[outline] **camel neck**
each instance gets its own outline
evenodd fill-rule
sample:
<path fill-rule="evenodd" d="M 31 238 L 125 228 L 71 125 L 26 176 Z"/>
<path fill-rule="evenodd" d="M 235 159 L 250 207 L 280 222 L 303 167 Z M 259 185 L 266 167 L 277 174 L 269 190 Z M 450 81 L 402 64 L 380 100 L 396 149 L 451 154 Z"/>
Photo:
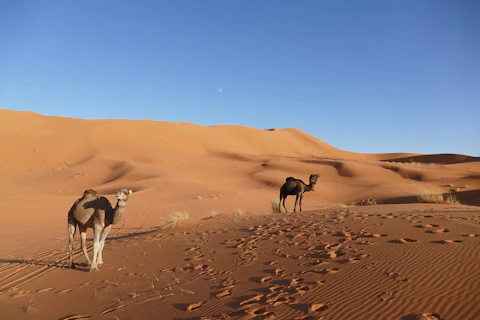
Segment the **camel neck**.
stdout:
<path fill-rule="evenodd" d="M 118 199 L 116 206 L 111 212 L 112 215 L 110 220 L 111 222 L 111 224 L 117 224 L 118 222 L 121 218 L 126 209 L 126 201 L 121 199 Z"/>
<path fill-rule="evenodd" d="M 117 202 L 117 205 L 115 206 L 120 207 L 125 207 L 126 205 L 126 201 L 121 199 L 120 198 Z"/>

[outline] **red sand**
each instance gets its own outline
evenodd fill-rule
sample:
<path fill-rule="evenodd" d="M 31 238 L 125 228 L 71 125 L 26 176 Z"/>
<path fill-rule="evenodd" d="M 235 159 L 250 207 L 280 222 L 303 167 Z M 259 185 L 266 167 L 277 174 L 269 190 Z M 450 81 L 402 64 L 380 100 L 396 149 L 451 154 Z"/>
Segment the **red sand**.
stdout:
<path fill-rule="evenodd" d="M 0 110 L 0 202 L 3 206 L 0 228 L 0 314 L 6 319 L 67 319 L 72 316 L 96 319 L 324 319 L 422 319 L 470 319 L 476 319 L 480 313 L 479 236 L 480 208 L 464 204 L 479 204 L 480 160 L 465 155 L 363 154 L 340 150 L 297 129 L 262 130 L 235 126 L 204 127 L 194 124 L 120 120 L 87 120 L 47 117 L 32 113 Z M 88 188 L 96 189 L 113 203 L 115 189 L 133 189 L 123 220 L 110 232 L 104 251 L 105 265 L 90 273 L 86 264 L 75 269 L 67 269 L 67 212 L 74 201 Z M 271 214 L 271 200 L 278 200 L 279 189 L 288 175 L 308 181 L 310 173 L 321 174 L 315 190 L 305 194 L 302 213 Z M 417 202 L 417 195 L 425 193 L 453 193 L 463 204 L 426 204 Z M 185 210 L 191 217 L 172 229 L 163 229 L 170 215 Z M 76 263 L 86 262 L 79 251 L 79 234 L 75 239 Z M 379 205 L 363 206 L 354 205 L 371 198 Z M 295 196 L 287 197 L 287 209 L 292 210 Z M 90 251 L 92 231 L 88 230 L 88 246 Z"/>

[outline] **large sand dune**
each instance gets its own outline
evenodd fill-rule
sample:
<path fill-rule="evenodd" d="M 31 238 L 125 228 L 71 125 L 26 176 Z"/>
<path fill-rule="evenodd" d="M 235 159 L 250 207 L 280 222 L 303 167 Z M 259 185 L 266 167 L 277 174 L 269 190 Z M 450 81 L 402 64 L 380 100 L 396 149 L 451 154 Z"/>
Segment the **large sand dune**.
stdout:
<path fill-rule="evenodd" d="M 0 231 L 0 313 L 11 319 L 56 319 L 73 315 L 90 315 L 92 319 L 208 319 L 323 319 L 415 319 L 415 314 L 434 313 L 445 319 L 473 319 L 480 314 L 480 277 L 475 270 L 479 263 L 480 208 L 468 205 L 480 203 L 480 158 L 466 155 L 444 154 L 361 154 L 338 149 L 298 129 L 260 129 L 221 125 L 207 127 L 189 123 L 119 120 L 87 120 L 43 116 L 35 113 L 0 110 L 0 201 L 2 205 Z M 94 273 L 83 272 L 89 268 L 67 269 L 67 212 L 74 201 L 88 188 L 94 188 L 113 202 L 115 189 L 126 188 L 133 190 L 124 219 L 111 232 L 104 255 L 107 264 Z M 302 214 L 271 214 L 271 205 L 286 177 L 291 176 L 307 181 L 311 172 L 320 174 L 315 191 L 305 194 Z M 451 194 L 464 204 L 418 204 L 417 194 Z M 162 230 L 171 214 L 186 210 L 191 217 L 172 230 Z M 378 205 L 361 207 L 353 205 L 372 198 Z M 292 210 L 294 197 L 287 197 L 287 209 Z M 219 215 L 207 220 L 214 208 Z M 77 261 L 84 262 L 78 251 Z"/>

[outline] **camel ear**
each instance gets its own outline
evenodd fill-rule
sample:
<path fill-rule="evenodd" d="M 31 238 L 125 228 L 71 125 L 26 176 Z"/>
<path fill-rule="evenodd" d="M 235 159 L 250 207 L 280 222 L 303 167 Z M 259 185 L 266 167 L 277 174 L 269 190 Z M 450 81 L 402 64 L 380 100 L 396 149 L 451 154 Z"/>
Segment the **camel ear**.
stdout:
<path fill-rule="evenodd" d="M 133 191 L 131 189 L 130 191 L 129 189 L 128 194 L 131 195 Z"/>

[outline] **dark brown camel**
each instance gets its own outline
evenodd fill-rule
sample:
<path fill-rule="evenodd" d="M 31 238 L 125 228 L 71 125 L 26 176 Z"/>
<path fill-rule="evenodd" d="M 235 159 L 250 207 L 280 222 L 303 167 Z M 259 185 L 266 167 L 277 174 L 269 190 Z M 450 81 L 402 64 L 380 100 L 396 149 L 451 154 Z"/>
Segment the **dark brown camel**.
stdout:
<path fill-rule="evenodd" d="M 319 176 L 318 174 L 311 174 L 309 180 L 309 185 L 305 184 L 302 180 L 291 177 L 286 178 L 286 181 L 280 190 L 279 212 L 281 212 L 281 205 L 287 211 L 288 211 L 285 206 L 285 200 L 288 195 L 296 195 L 295 205 L 293 211 L 296 212 L 296 207 L 299 199 L 300 199 L 299 206 L 302 212 L 302 202 L 304 193 L 309 191 L 313 191 Z"/>
<path fill-rule="evenodd" d="M 106 238 L 113 224 L 119 222 L 126 208 L 126 203 L 132 191 L 125 189 L 121 189 L 116 192 L 117 203 L 114 209 L 105 197 L 99 195 L 95 190 L 89 189 L 84 191 L 83 196 L 75 202 L 68 213 L 69 250 L 70 261 L 69 265 L 73 269 L 73 241 L 77 225 L 81 235 L 81 247 L 88 264 L 91 266 L 90 271 L 97 270 L 98 266 L 103 265 L 102 253 Z M 89 258 L 86 249 L 86 232 L 87 228 L 93 228 L 94 239 L 93 250 L 93 258 L 91 262 Z"/>

